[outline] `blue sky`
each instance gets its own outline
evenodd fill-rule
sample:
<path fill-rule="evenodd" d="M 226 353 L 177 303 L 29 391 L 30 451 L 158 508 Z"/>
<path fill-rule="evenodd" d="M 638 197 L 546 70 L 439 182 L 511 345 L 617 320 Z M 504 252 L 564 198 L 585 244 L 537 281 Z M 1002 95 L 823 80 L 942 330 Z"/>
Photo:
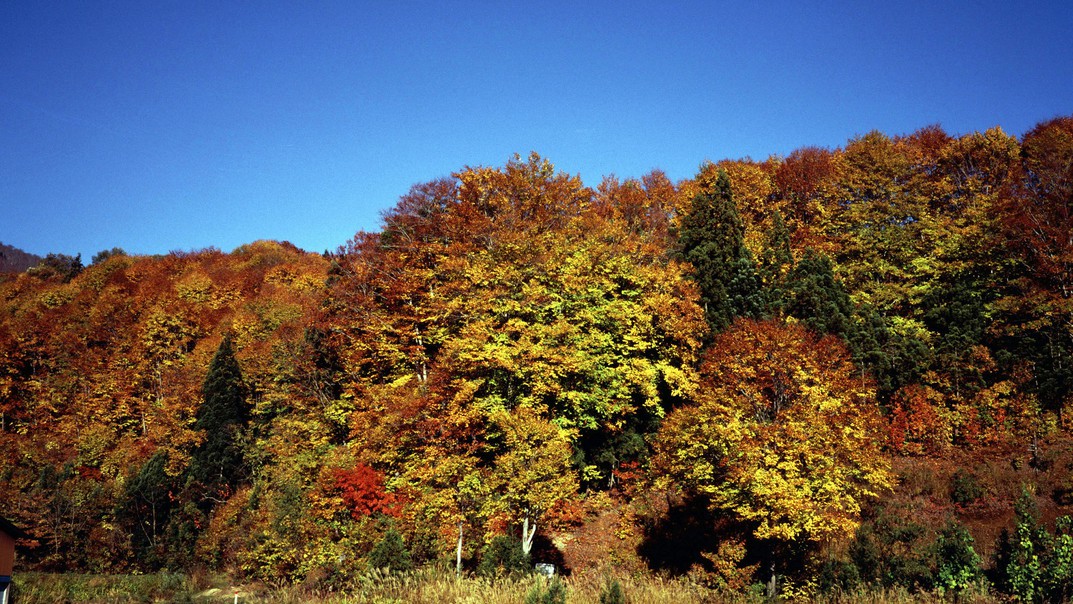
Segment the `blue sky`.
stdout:
<path fill-rule="evenodd" d="M 780 156 L 806 145 L 836 147 L 873 129 L 899 135 L 936 122 L 955 135 L 1000 126 L 1017 136 L 1046 118 L 1073 113 L 1073 2 L 541 2 L 214 2 L 154 0 L 146 2 L 4 0 L 0 5 L 0 241 L 34 253 L 92 254 L 116 246 L 141 254 L 216 247 L 225 250 L 259 239 L 284 239 L 312 252 L 336 248 L 359 230 L 378 230 L 380 215 L 413 185 L 474 165 L 502 165 L 514 154 L 536 151 L 593 186 L 605 175 L 639 176 L 659 167 L 675 180 L 690 177 L 705 159 Z"/>

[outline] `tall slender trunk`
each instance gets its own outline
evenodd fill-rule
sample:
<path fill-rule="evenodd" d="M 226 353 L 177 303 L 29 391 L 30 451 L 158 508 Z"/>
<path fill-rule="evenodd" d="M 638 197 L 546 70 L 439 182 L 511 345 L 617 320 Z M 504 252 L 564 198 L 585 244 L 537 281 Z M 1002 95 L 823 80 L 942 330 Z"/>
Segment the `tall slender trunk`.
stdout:
<path fill-rule="evenodd" d="M 458 520 L 458 535 L 456 553 L 456 576 L 461 576 L 463 544 L 463 520 Z"/>
<path fill-rule="evenodd" d="M 769 599 L 774 599 L 777 594 L 777 583 L 776 566 L 774 561 L 772 561 L 770 566 L 770 570 L 771 574 L 767 588 L 767 595 Z"/>

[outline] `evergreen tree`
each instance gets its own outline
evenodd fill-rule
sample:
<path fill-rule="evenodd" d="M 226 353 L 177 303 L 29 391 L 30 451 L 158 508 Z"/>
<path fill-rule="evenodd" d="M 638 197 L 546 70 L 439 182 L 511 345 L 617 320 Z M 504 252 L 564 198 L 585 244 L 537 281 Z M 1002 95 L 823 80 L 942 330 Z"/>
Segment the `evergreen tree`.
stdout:
<path fill-rule="evenodd" d="M 243 449 L 239 438 L 249 421 L 250 410 L 246 398 L 246 389 L 238 362 L 235 357 L 231 337 L 225 336 L 211 362 L 202 389 L 204 400 L 196 415 L 195 428 L 204 432 L 205 439 L 193 454 L 189 469 L 189 477 L 209 494 L 222 491 L 231 491 L 246 478 Z"/>
<path fill-rule="evenodd" d="M 790 245 L 790 234 L 780 212 L 776 210 L 773 219 L 773 225 L 766 235 L 765 242 L 759 263 L 758 272 L 766 294 L 766 308 L 768 314 L 779 314 L 785 311 L 787 302 L 787 280 L 794 265 L 793 256 Z"/>
<path fill-rule="evenodd" d="M 704 188 L 693 198 L 690 211 L 683 219 L 679 234 L 680 257 L 694 266 L 694 278 L 701 289 L 701 301 L 713 331 L 722 331 L 738 316 L 760 317 L 763 313 L 763 297 L 755 262 L 744 244 L 744 226 L 734 201 L 729 178 L 721 169 L 715 183 Z"/>
<path fill-rule="evenodd" d="M 526 595 L 525 604 L 565 604 L 567 596 L 567 590 L 566 585 L 556 576 L 546 581 L 540 581 L 535 584 Z"/>
<path fill-rule="evenodd" d="M 505 535 L 498 535 L 483 549 L 478 567 L 478 573 L 488 577 L 504 574 L 517 574 L 530 572 L 533 567 L 530 556 L 522 551 L 519 541 Z"/>
<path fill-rule="evenodd" d="M 374 546 L 369 555 L 369 563 L 371 567 L 385 569 L 396 572 L 404 572 L 412 569 L 411 554 L 405 545 L 402 535 L 394 528 L 389 528 L 382 539 Z"/>
<path fill-rule="evenodd" d="M 625 604 L 626 600 L 624 592 L 620 582 L 616 579 L 611 579 L 604 587 L 599 596 L 599 604 Z"/>
<path fill-rule="evenodd" d="M 799 319 L 815 333 L 840 335 L 849 342 L 854 326 L 853 316 L 855 309 L 844 286 L 835 277 L 830 259 L 810 249 L 804 255 L 788 276 L 786 310 L 791 315 Z"/>

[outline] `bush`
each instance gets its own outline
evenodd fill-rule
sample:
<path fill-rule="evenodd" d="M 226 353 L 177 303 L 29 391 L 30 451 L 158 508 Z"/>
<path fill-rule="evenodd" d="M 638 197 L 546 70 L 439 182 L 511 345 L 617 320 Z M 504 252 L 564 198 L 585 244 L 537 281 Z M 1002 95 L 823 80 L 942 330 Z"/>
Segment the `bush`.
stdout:
<path fill-rule="evenodd" d="M 390 528 L 385 534 L 381 541 L 374 546 L 368 557 L 370 566 L 377 568 L 400 572 L 411 570 L 412 566 L 411 555 L 407 549 L 400 533 L 395 528 Z"/>
<path fill-rule="evenodd" d="M 547 581 L 542 580 L 533 586 L 526 596 L 525 600 L 525 604 L 565 604 L 566 598 L 566 585 L 557 577 L 553 577 Z"/>
<path fill-rule="evenodd" d="M 950 498 L 953 503 L 961 505 L 967 505 L 980 499 L 983 495 L 983 490 L 977 481 L 976 477 L 972 474 L 960 469 L 955 472 L 952 478 L 950 486 Z"/>
<path fill-rule="evenodd" d="M 620 583 L 617 579 L 613 579 L 605 585 L 599 596 L 599 604 L 625 604 L 626 601 L 624 593 Z"/>
<path fill-rule="evenodd" d="M 1073 518 L 1066 516 L 1057 518 L 1054 535 L 1050 533 L 1040 522 L 1040 514 L 1033 495 L 1025 487 L 1016 505 L 1016 522 L 1012 534 L 1005 529 L 999 539 L 994 565 L 999 589 L 1023 601 L 1067 602 L 1073 595 Z"/>
<path fill-rule="evenodd" d="M 1043 567 L 1041 556 L 1046 548 L 1049 536 L 1040 523 L 1038 507 L 1034 496 L 1026 487 L 1022 487 L 1022 492 L 1015 506 L 1015 526 L 1012 534 L 1005 530 L 1001 535 L 996 554 L 996 568 L 1000 589 L 1020 600 L 1029 602 L 1041 599 L 1042 592 L 1041 579 Z"/>
<path fill-rule="evenodd" d="M 974 540 L 965 527 L 955 520 L 950 520 L 936 539 L 937 579 L 939 590 L 952 592 L 956 594 L 978 582 L 980 578 L 980 559 L 973 546 Z"/>
<path fill-rule="evenodd" d="M 1044 588 L 1051 600 L 1057 602 L 1068 602 L 1073 601 L 1073 517 L 1063 516 L 1056 520 L 1056 529 L 1052 539 L 1046 567 L 1043 576 Z"/>
<path fill-rule="evenodd" d="M 817 579 L 818 587 L 821 593 L 832 595 L 843 593 L 850 593 L 854 591 L 860 586 L 861 580 L 860 571 L 857 565 L 850 561 L 839 559 L 829 559 L 821 566 Z"/>
<path fill-rule="evenodd" d="M 908 590 L 927 589 L 934 585 L 932 550 L 933 542 L 929 539 L 926 528 L 907 517 L 910 511 L 886 509 L 881 511 L 875 520 L 860 527 L 854 540 L 849 544 L 848 557 L 857 568 L 860 582 L 878 585 L 887 588 L 901 587 Z M 835 583 L 841 579 L 836 569 L 831 569 L 829 578 Z"/>
<path fill-rule="evenodd" d="M 484 549 L 478 567 L 478 573 L 487 576 L 493 576 L 499 574 L 508 574 L 529 573 L 532 569 L 530 557 L 522 552 L 521 542 L 504 535 L 496 536 Z"/>

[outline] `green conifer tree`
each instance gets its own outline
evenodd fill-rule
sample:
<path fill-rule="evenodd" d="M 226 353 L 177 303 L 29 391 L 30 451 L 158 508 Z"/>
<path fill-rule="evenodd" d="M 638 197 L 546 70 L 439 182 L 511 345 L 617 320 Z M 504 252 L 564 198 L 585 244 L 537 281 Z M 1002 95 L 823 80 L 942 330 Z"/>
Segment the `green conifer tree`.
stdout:
<path fill-rule="evenodd" d="M 172 481 L 165 472 L 166 456 L 163 452 L 157 452 L 144 464 L 136 475 L 126 483 L 123 498 L 117 510 L 117 516 L 130 523 L 132 529 L 130 533 L 131 542 L 141 562 L 148 568 L 153 568 L 163 561 L 165 531 L 171 514 L 172 503 L 169 493 Z"/>
<path fill-rule="evenodd" d="M 813 331 L 822 334 L 835 334 L 849 340 L 854 326 L 853 316 L 855 309 L 844 286 L 835 277 L 832 265 L 828 258 L 810 249 L 806 251 L 802 258 L 789 274 L 787 286 L 787 312 L 800 320 Z"/>
<path fill-rule="evenodd" d="M 735 204 L 729 178 L 721 169 L 715 183 L 705 187 L 693 198 L 690 211 L 683 219 L 679 234 L 680 257 L 694 266 L 694 278 L 701 290 L 701 301 L 713 331 L 722 331 L 738 316 L 761 317 L 765 305 L 755 262 L 744 243 L 744 226 Z"/>
<path fill-rule="evenodd" d="M 382 539 L 374 546 L 369 555 L 369 563 L 371 567 L 389 570 L 395 572 L 405 572 L 411 570 L 413 565 L 410 552 L 406 547 L 402 535 L 394 528 L 389 528 Z"/>
<path fill-rule="evenodd" d="M 767 232 L 759 263 L 758 272 L 766 294 L 766 304 L 767 314 L 779 314 L 785 312 L 787 301 L 787 281 L 794 264 L 793 254 L 790 245 L 790 233 L 780 213 L 777 209 L 773 218 L 772 228 Z"/>
<path fill-rule="evenodd" d="M 914 380 L 929 363 L 927 346 L 922 342 L 902 336 L 891 329 L 887 320 L 873 309 L 858 306 L 853 303 L 845 286 L 835 277 L 831 261 L 825 256 L 808 249 L 787 278 L 785 310 L 817 333 L 837 335 L 846 341 L 855 364 L 871 373 L 876 380 L 880 401 L 886 401 L 901 386 Z"/>
<path fill-rule="evenodd" d="M 204 489 L 206 495 L 221 491 L 233 491 L 247 476 L 241 439 L 242 433 L 249 421 L 250 410 L 246 398 L 247 392 L 240 368 L 234 353 L 231 336 L 225 336 L 211 362 L 202 389 L 204 400 L 196 415 L 195 428 L 204 432 L 205 439 L 193 454 L 189 469 L 189 477 Z"/>

